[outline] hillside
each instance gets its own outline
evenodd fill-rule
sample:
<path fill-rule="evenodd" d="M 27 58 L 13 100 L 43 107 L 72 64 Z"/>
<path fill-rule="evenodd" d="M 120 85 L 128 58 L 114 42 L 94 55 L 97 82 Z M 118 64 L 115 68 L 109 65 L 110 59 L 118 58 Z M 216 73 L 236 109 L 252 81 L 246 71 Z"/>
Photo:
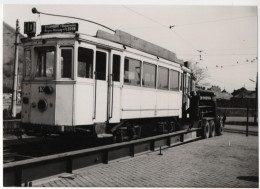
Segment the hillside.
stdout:
<path fill-rule="evenodd" d="M 3 22 L 3 88 L 4 92 L 8 92 L 12 89 L 12 85 L 14 61 L 14 55 L 15 49 L 14 45 L 15 39 L 15 29 L 9 25 L 7 23 Z M 23 48 L 21 47 L 19 47 L 19 78 L 20 82 L 22 78 L 22 74 L 23 68 L 22 70 L 23 54 Z M 20 38 L 25 36 L 21 35 L 20 34 Z"/>

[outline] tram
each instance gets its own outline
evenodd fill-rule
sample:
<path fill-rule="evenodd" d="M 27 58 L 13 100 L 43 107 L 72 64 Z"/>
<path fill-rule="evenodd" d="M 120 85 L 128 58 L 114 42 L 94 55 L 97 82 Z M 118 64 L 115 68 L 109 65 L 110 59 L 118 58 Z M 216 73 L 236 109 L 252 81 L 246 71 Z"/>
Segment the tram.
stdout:
<path fill-rule="evenodd" d="M 96 36 L 90 36 L 78 33 L 78 24 L 74 23 L 54 25 L 44 25 L 39 35 L 35 36 L 35 22 L 26 22 L 25 27 L 25 33 L 29 36 L 21 40 L 24 48 L 24 67 L 22 89 L 22 126 L 26 132 L 59 133 L 78 132 L 95 133 L 99 138 L 114 135 L 119 135 L 123 138 L 140 138 L 142 128 L 146 128 L 142 132 L 152 130 L 171 131 L 179 129 L 183 122 L 191 117 L 188 110 L 192 109 L 190 95 L 194 88 L 193 76 L 188 63 L 177 58 L 175 53 L 127 33 L 119 30 L 112 34 L 98 29 Z M 214 103 L 207 108 L 213 110 L 208 112 L 214 123 L 216 119 Z M 206 93 L 211 104 L 214 95 Z M 201 124 L 202 111 L 198 113 L 200 117 L 197 126 Z M 208 133 L 212 130 L 208 125 Z"/>

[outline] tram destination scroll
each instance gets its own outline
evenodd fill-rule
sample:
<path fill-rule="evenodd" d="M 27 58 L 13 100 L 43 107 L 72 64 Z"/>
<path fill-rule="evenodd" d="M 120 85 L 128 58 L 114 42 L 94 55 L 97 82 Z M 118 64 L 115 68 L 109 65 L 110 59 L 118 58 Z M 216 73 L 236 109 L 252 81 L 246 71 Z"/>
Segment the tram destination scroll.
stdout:
<path fill-rule="evenodd" d="M 60 24 L 46 25 L 42 25 L 41 28 L 41 34 L 47 33 L 51 33 L 64 32 L 62 33 L 69 32 L 73 32 L 73 33 L 77 31 L 78 31 L 78 23 L 70 23 L 66 24 Z"/>

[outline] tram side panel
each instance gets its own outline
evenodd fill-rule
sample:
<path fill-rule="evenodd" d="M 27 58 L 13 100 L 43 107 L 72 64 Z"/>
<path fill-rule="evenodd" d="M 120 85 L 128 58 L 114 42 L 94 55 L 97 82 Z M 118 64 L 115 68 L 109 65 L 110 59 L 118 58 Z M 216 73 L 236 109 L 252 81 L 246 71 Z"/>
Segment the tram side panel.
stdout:
<path fill-rule="evenodd" d="M 141 92 L 140 87 L 130 86 L 126 86 L 124 85 L 122 89 L 122 97 L 121 95 L 122 101 L 122 105 L 121 112 L 122 110 L 121 117 L 123 119 L 129 119 L 140 118 L 141 100 Z"/>
<path fill-rule="evenodd" d="M 175 91 L 177 92 L 169 92 L 169 116 L 174 116 L 179 117 L 181 118 L 182 111 L 181 113 L 182 107 L 182 94 L 183 93 Z"/>
<path fill-rule="evenodd" d="M 31 106 L 31 102 L 30 95 L 31 97 L 30 85 L 26 83 L 27 84 L 23 83 L 22 88 L 23 93 L 22 96 L 23 94 L 22 104 L 23 102 L 22 107 L 22 115 L 21 117 L 22 123 L 29 123 L 30 121 L 30 116 Z"/>
<path fill-rule="evenodd" d="M 73 125 L 73 84 L 57 84 L 56 89 L 56 102 L 55 115 L 56 119 L 55 120 L 55 124 L 59 126 L 69 126 Z"/>
<path fill-rule="evenodd" d="M 144 88 L 140 88 L 141 98 L 141 115 L 139 115 L 143 118 L 148 117 L 155 117 L 156 115 L 156 90 L 154 89 Z"/>
<path fill-rule="evenodd" d="M 169 91 L 158 90 L 157 93 L 157 115 L 155 116 L 160 117 L 164 117 L 168 116 L 169 102 Z"/>
<path fill-rule="evenodd" d="M 33 124 L 42 125 L 55 125 L 55 116 L 56 102 L 55 104 L 56 94 L 58 89 L 56 88 L 55 84 L 50 84 L 46 85 L 35 83 L 30 83 L 29 86 L 31 92 L 30 101 L 31 99 L 30 106 L 31 104 L 30 118 L 29 122 Z M 46 91 L 46 87 L 52 88 L 53 90 L 54 91 L 50 94 L 46 94 L 45 89 Z M 22 107 L 25 111 L 26 107 L 26 106 Z"/>
<path fill-rule="evenodd" d="M 121 118 L 121 89 L 119 81 L 118 83 L 114 82 L 114 85 L 112 89 L 112 94 L 110 100 L 111 98 L 110 113 L 110 118 L 109 122 L 112 123 L 119 123 Z"/>
<path fill-rule="evenodd" d="M 93 81 L 91 78 L 91 81 L 78 84 L 75 85 L 75 97 L 74 95 L 75 101 L 74 99 L 75 105 L 75 125 L 91 125 L 93 124 L 94 108 L 94 102 Z"/>

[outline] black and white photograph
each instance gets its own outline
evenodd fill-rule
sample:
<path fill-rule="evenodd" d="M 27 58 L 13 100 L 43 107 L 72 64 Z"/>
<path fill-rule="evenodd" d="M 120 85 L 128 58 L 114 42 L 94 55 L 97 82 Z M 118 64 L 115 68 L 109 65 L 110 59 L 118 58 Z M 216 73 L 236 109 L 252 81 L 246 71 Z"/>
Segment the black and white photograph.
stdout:
<path fill-rule="evenodd" d="M 113 1 L 109 2 L 101 1 L 55 1 L 23 2 L 14 0 L 2 2 L 1 46 L 2 72 L 2 133 L 2 171 L 1 186 L 6 187 L 82 187 L 195 188 L 259 188 L 258 91 L 258 1 L 227 1 L 219 3 L 215 0 L 208 4 L 203 1 L 184 3 L 177 1 Z"/>

